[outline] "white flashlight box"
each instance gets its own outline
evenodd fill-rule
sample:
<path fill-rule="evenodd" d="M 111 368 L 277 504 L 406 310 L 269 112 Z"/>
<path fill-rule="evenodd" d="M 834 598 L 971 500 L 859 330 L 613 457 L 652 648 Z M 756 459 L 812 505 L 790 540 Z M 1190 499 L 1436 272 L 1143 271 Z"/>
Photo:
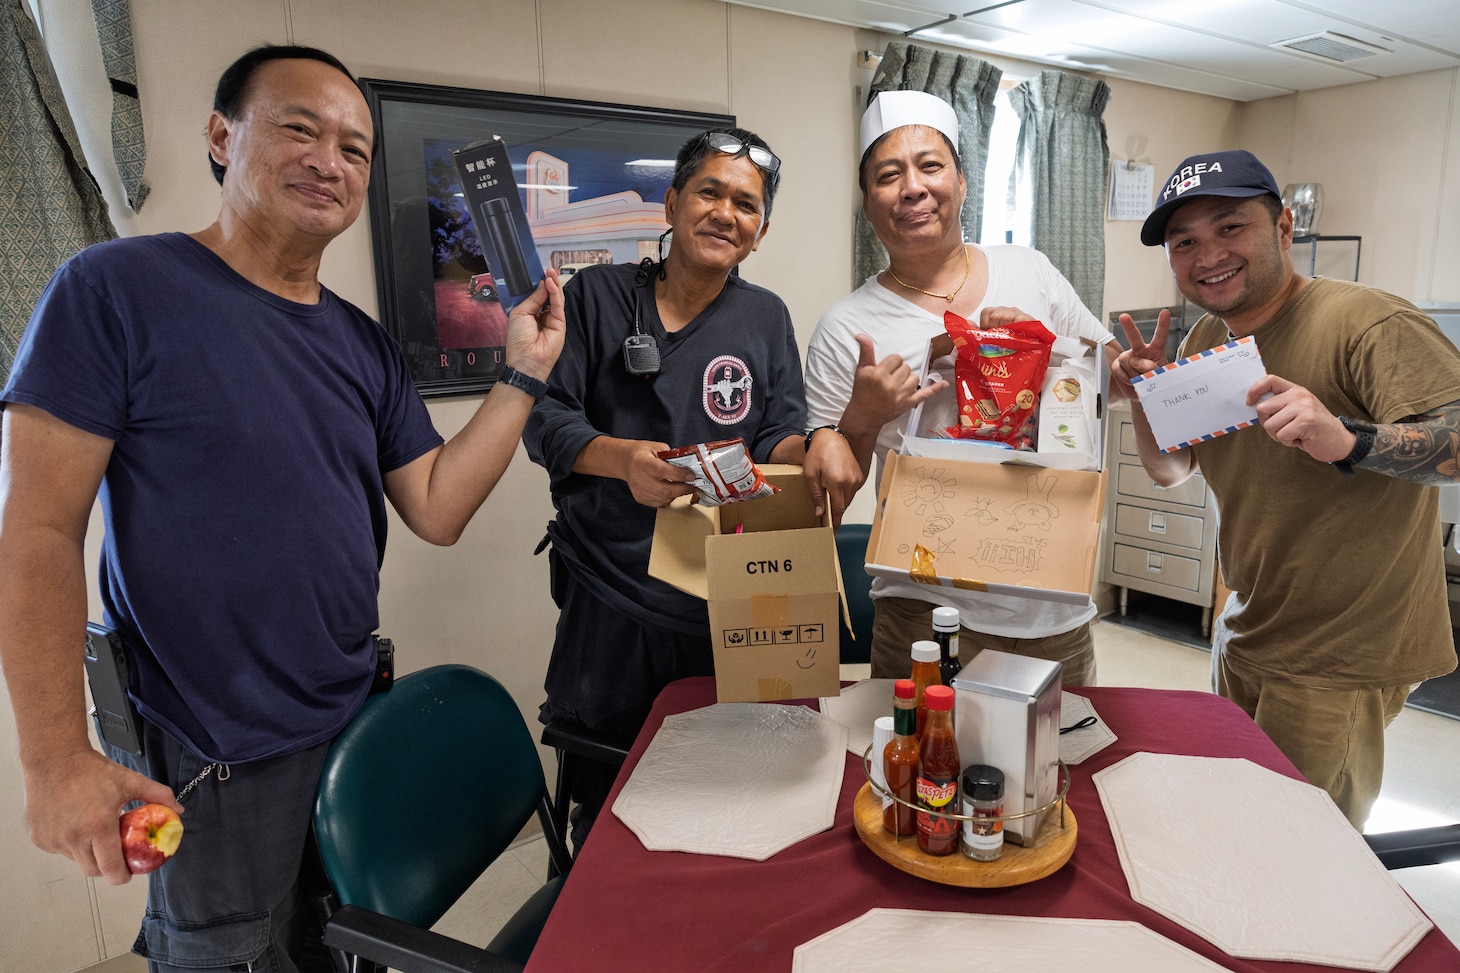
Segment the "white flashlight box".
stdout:
<path fill-rule="evenodd" d="M 533 291 L 543 275 L 543 269 L 505 144 L 500 138 L 496 137 L 452 151 L 463 190 L 463 196 L 495 285 L 497 298 L 505 312 Z"/>
<path fill-rule="evenodd" d="M 1005 815 L 1030 811 L 1053 801 L 1059 784 L 1058 764 L 1062 666 L 1056 662 L 985 649 L 973 657 L 952 682 L 955 690 L 955 733 L 962 765 L 987 764 L 1005 773 Z M 1032 846 L 1049 812 L 1005 821 L 1004 839 L 1025 846 Z"/>

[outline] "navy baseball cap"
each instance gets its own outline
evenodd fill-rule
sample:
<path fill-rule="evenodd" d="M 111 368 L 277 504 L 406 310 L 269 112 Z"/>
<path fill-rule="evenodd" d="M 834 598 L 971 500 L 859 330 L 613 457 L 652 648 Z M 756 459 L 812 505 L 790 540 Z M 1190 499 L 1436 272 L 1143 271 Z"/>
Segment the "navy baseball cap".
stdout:
<path fill-rule="evenodd" d="M 1245 150 L 1231 150 L 1192 156 L 1183 161 L 1160 189 L 1157 206 L 1145 220 L 1140 233 L 1141 242 L 1148 246 L 1160 246 L 1164 244 L 1166 225 L 1177 208 L 1198 196 L 1251 197 L 1269 193 L 1281 200 L 1281 193 L 1270 171 L 1251 153 Z"/>

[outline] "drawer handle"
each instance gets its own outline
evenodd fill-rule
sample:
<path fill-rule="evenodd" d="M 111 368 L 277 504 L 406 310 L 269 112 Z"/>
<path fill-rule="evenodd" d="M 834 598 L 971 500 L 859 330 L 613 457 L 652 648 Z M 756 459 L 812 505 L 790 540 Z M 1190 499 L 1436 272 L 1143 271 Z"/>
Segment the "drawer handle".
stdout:
<path fill-rule="evenodd" d="M 1164 568 L 1163 565 L 1164 559 L 1162 554 L 1154 552 L 1147 552 L 1147 568 L 1148 572 L 1158 574 L 1163 573 Z"/>
<path fill-rule="evenodd" d="M 1166 522 L 1166 515 L 1164 512 L 1152 511 L 1149 514 L 1149 532 L 1156 534 L 1165 534 L 1167 529 Z"/>

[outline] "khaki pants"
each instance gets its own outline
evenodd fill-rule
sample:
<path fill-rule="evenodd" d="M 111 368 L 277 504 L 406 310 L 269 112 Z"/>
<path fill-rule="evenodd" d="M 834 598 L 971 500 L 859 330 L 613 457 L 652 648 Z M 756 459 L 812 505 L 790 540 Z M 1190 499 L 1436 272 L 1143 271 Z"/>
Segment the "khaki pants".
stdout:
<path fill-rule="evenodd" d="M 1384 765 L 1384 731 L 1400 712 L 1413 686 L 1350 690 L 1309 687 L 1242 668 L 1219 649 L 1213 652 L 1213 687 L 1216 692 L 1241 706 L 1312 784 L 1325 790 L 1356 829 L 1361 831 L 1381 788 Z"/>
<path fill-rule="evenodd" d="M 1090 626 L 1087 622 L 1067 632 L 1044 638 L 1010 638 L 975 632 L 961 626 L 959 640 L 959 659 L 965 666 L 979 651 L 993 649 L 1013 654 L 1059 662 L 1062 666 L 1062 685 L 1066 687 L 1094 685 L 1096 663 Z M 907 678 L 911 671 L 910 649 L 913 641 L 933 638 L 932 619 L 933 604 L 895 596 L 874 599 L 874 624 L 871 648 L 871 674 L 873 678 Z"/>

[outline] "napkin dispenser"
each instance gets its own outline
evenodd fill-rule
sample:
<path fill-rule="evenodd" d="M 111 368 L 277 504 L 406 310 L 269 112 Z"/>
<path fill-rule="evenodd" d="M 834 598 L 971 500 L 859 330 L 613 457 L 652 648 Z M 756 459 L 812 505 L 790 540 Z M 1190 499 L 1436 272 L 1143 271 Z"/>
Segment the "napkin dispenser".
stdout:
<path fill-rule="evenodd" d="M 993 650 L 983 650 L 972 658 L 953 681 L 955 692 L 955 730 L 961 763 L 994 765 L 1005 774 L 1005 814 L 1023 813 L 1052 802 L 1057 792 L 1061 690 L 1061 665 L 1056 662 L 1020 656 Z M 1005 821 L 1004 839 L 1025 846 L 1033 845 L 1047 813 Z"/>

